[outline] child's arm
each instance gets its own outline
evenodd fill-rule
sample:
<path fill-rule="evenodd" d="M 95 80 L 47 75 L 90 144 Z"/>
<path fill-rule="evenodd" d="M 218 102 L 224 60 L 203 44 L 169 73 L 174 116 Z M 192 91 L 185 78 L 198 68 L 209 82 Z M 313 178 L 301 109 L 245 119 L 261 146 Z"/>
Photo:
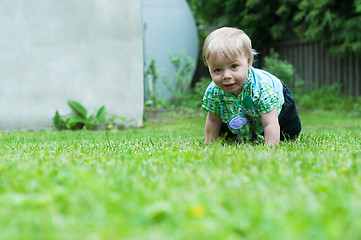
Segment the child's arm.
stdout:
<path fill-rule="evenodd" d="M 280 141 L 280 128 L 278 120 L 278 116 L 276 107 L 275 107 L 269 112 L 261 115 L 262 122 L 264 129 L 264 133 L 266 144 L 273 146 L 278 145 Z"/>
<path fill-rule="evenodd" d="M 206 119 L 205 128 L 205 142 L 208 143 L 209 143 L 217 139 L 220 133 L 221 121 L 221 120 L 220 116 L 214 115 L 210 113 L 209 112 Z"/>

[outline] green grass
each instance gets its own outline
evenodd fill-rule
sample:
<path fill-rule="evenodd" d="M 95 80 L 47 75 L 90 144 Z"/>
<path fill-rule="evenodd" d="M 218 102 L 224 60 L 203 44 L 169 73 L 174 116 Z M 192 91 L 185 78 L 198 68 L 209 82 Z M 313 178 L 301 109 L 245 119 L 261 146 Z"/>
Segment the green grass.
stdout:
<path fill-rule="evenodd" d="M 327 112 L 306 112 L 301 115 L 303 123 L 303 133 L 297 141 L 283 143 L 271 149 L 261 145 L 216 143 L 208 145 L 203 144 L 204 118 L 181 119 L 173 122 L 147 124 L 145 128 L 114 132 L 92 132 L 88 131 L 66 132 L 48 131 L 3 133 L 0 142 L 0 239 L 180 239 L 361 239 L 361 122 L 359 117 Z"/>

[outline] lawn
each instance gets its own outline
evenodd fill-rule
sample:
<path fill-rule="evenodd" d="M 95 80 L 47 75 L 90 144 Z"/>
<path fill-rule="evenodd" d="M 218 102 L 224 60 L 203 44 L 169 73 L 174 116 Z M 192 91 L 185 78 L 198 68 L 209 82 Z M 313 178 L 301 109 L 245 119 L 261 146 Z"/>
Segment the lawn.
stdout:
<path fill-rule="evenodd" d="M 52 131 L 3 133 L 0 142 L 0 239 L 91 239 L 257 239 L 361 239 L 361 118 L 340 113 L 328 112 L 302 112 L 301 117 L 303 124 L 303 133 L 297 141 L 283 143 L 271 149 L 261 145 L 216 143 L 207 145 L 203 143 L 204 117 L 168 119 L 161 123 L 146 123 L 145 128 L 111 132 L 99 131 Z"/>

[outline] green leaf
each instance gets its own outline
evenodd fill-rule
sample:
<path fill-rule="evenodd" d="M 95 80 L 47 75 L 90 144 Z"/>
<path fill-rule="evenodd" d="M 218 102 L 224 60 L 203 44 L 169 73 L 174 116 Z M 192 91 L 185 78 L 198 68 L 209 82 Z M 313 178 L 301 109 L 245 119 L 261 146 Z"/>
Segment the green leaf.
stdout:
<path fill-rule="evenodd" d="M 105 121 L 106 117 L 105 112 L 105 106 L 103 105 L 97 112 L 95 121 L 98 123 L 103 122 L 101 121 Z"/>
<path fill-rule="evenodd" d="M 94 118 L 94 114 L 91 114 L 86 120 L 86 125 L 94 125 L 95 124 L 93 120 Z"/>
<path fill-rule="evenodd" d="M 79 124 L 84 124 L 86 123 L 86 119 L 83 117 L 79 115 L 74 115 L 70 116 L 67 120 L 70 125 L 75 125 L 81 123 Z"/>
<path fill-rule="evenodd" d="M 85 119 L 86 119 L 87 115 L 87 110 L 79 103 L 73 100 L 68 100 L 68 104 L 72 109 L 75 113 L 79 115 Z"/>
<path fill-rule="evenodd" d="M 58 111 L 57 110 L 53 118 L 53 124 L 55 128 L 60 130 L 60 129 L 64 128 L 64 121 L 60 115 Z"/>

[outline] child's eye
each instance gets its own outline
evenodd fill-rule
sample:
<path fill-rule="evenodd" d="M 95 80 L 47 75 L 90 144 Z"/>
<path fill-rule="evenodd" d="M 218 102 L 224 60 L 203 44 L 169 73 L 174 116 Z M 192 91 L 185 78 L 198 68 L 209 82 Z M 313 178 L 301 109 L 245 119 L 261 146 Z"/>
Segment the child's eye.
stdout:
<path fill-rule="evenodd" d="M 214 72 L 216 72 L 217 73 L 223 71 L 219 68 L 215 69 L 214 68 Z"/>
<path fill-rule="evenodd" d="M 236 64 L 234 64 L 230 67 L 233 69 L 237 68 L 239 66 Z"/>

